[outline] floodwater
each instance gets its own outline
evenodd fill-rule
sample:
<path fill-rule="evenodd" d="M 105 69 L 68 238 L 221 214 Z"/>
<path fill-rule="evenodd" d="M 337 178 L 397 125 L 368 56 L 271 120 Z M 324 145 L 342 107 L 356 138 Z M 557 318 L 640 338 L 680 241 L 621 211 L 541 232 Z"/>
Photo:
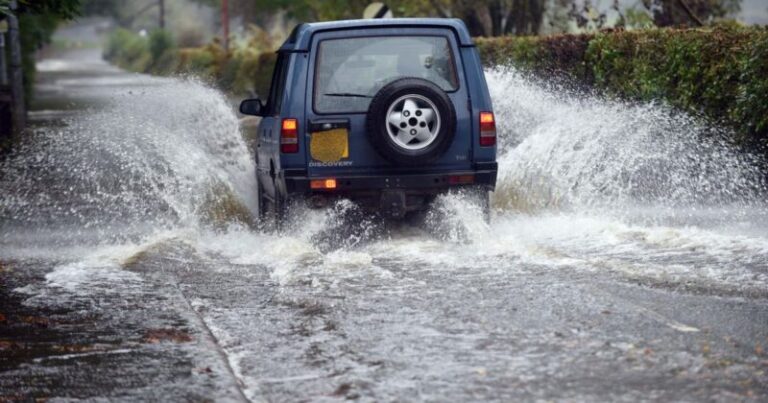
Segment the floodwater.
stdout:
<path fill-rule="evenodd" d="M 768 395 L 768 213 L 758 159 L 738 153 L 721 139 L 721 132 L 656 104 L 629 104 L 576 94 L 530 80 L 514 71 L 487 71 L 500 130 L 498 190 L 493 195 L 493 223 L 485 224 L 478 209 L 460 195 L 441 197 L 421 225 L 383 223 L 360 214 L 352 203 L 340 203 L 325 211 L 296 210 L 289 228 L 277 235 L 254 224 L 254 164 L 231 104 L 223 95 L 193 79 L 151 77 L 125 73 L 100 61 L 97 50 L 79 50 L 41 61 L 34 134 L 0 164 L 0 289 L 0 397 L 39 397 L 186 400 L 423 400 L 436 401 L 517 400 L 622 401 L 649 400 L 764 400 Z"/>

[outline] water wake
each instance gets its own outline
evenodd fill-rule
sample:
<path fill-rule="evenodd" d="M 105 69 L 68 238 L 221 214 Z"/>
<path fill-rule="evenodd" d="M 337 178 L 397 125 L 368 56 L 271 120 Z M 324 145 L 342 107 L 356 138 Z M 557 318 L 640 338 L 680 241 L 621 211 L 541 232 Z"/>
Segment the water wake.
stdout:
<path fill-rule="evenodd" d="M 106 107 L 78 114 L 65 120 L 64 127 L 38 129 L 1 165 L 3 197 L 0 201 L 0 214 L 3 218 L 4 236 L 11 236 L 8 227 L 17 233 L 31 228 L 40 231 L 63 230 L 73 239 L 77 233 L 89 233 L 101 242 L 118 242 L 173 228 L 195 227 L 207 222 L 237 220 L 248 223 L 254 211 L 254 168 L 250 154 L 239 132 L 238 121 L 228 102 L 220 93 L 193 80 L 161 79 L 141 77 L 134 79 L 134 86 L 118 90 Z"/>
<path fill-rule="evenodd" d="M 726 141 L 722 130 L 706 126 L 697 120 L 658 104 L 631 104 L 573 95 L 560 88 L 551 88 L 536 83 L 513 70 L 493 70 L 487 75 L 500 125 L 500 175 L 496 203 L 500 208 L 526 211 L 553 208 L 620 210 L 630 206 L 649 205 L 666 208 L 699 206 L 748 205 L 760 200 L 765 191 L 758 158 L 735 151 Z"/>
<path fill-rule="evenodd" d="M 634 105 L 575 95 L 538 84 L 513 71 L 489 71 L 487 75 L 500 124 L 499 177 L 493 223 L 487 226 L 478 207 L 460 193 L 440 197 L 421 226 L 385 224 L 366 216 L 351 203 L 342 201 L 327 211 L 297 210 L 287 231 L 279 235 L 254 231 L 255 189 L 253 161 L 229 102 L 218 92 L 193 80 L 134 77 L 131 85 L 119 84 L 106 107 L 69 117 L 63 127 L 39 129 L 0 164 L 0 210 L 2 237 L 0 256 L 7 259 L 56 255 L 57 260 L 69 261 L 57 275 L 75 267 L 79 277 L 84 267 L 116 267 L 133 265 L 150 250 L 163 250 L 164 244 L 222 265 L 266 267 L 278 283 L 307 282 L 329 285 L 345 276 L 368 275 L 395 279 L 397 272 L 413 270 L 444 270 L 465 273 L 542 267 L 601 271 L 652 283 L 716 285 L 722 289 L 760 293 L 768 286 L 768 237 L 768 215 L 762 201 L 766 192 L 756 158 L 733 150 L 718 130 L 657 104 Z"/>

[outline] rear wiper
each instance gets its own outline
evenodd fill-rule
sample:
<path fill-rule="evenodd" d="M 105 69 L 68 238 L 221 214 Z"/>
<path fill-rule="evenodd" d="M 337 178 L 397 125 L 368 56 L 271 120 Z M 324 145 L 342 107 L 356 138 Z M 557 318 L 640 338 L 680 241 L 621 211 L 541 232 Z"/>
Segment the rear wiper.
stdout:
<path fill-rule="evenodd" d="M 329 96 L 346 97 L 350 97 L 369 98 L 372 98 L 372 96 L 362 94 L 350 93 L 326 93 L 322 95 Z"/>

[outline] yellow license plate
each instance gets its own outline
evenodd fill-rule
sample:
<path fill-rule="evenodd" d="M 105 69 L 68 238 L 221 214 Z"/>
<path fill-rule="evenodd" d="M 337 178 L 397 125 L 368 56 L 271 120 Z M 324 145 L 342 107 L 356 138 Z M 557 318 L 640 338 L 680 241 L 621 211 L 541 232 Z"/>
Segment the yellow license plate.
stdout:
<path fill-rule="evenodd" d="M 336 162 L 349 157 L 348 130 L 344 128 L 311 133 L 310 150 L 310 154 L 314 160 L 322 162 Z"/>

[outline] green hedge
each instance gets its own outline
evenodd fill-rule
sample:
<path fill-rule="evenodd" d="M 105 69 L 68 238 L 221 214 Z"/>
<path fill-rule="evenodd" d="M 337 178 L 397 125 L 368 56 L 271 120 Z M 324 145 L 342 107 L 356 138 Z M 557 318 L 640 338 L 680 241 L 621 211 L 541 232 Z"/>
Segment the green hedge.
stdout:
<path fill-rule="evenodd" d="M 737 134 L 736 142 L 748 147 L 768 150 L 768 28 L 723 26 L 714 28 L 681 30 L 661 29 L 604 32 L 587 35 L 569 35 L 546 37 L 524 37 L 478 38 L 476 42 L 486 66 L 512 66 L 543 77 L 559 77 L 595 87 L 608 94 L 631 100 L 663 100 L 685 111 L 734 128 Z"/>
<path fill-rule="evenodd" d="M 133 71 L 157 74 L 166 74 L 174 72 L 177 67 L 177 49 L 173 36 L 166 31 L 158 29 L 153 31 L 147 36 L 141 36 L 125 29 L 117 29 L 109 37 L 104 50 L 104 58 L 126 69 Z"/>
<path fill-rule="evenodd" d="M 552 77 L 552 72 L 557 77 L 570 79 L 580 83 L 592 83 L 591 74 L 586 70 L 585 54 L 593 35 L 557 35 L 545 37 L 523 37 L 511 36 L 490 38 L 476 37 L 475 41 L 485 66 L 513 66 L 524 71 L 537 73 L 544 77 Z"/>

